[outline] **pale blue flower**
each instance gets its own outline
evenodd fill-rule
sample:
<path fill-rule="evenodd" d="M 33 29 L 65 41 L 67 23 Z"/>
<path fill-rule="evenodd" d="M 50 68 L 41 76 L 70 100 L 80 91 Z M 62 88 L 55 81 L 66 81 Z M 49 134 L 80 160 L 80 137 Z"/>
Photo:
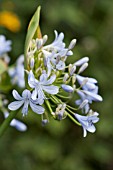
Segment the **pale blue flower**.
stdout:
<path fill-rule="evenodd" d="M 37 100 L 39 104 L 43 104 L 44 103 L 44 99 L 46 99 L 46 97 L 44 93 L 45 92 L 47 92 L 49 94 L 53 94 L 53 95 L 58 93 L 59 92 L 59 88 L 57 86 L 51 85 L 55 80 L 56 79 L 56 75 L 52 75 L 48 80 L 48 75 L 44 72 L 40 77 L 38 81 L 34 76 L 33 72 L 31 70 L 28 76 L 28 83 L 30 87 L 34 89 L 32 95 L 32 99 L 35 100 L 37 99 L 37 95 L 38 96 L 38 100 Z"/>
<path fill-rule="evenodd" d="M 17 84 L 19 87 L 24 88 L 25 87 L 24 72 L 24 55 L 20 55 L 17 61 L 16 62 L 16 66 L 9 69 L 8 72 L 12 79 L 11 82 L 12 80 L 12 84 Z"/>
<path fill-rule="evenodd" d="M 0 56 L 1 56 L 10 51 L 11 49 L 11 41 L 10 40 L 6 40 L 5 36 L 4 35 L 0 35 Z"/>
<path fill-rule="evenodd" d="M 77 114 L 75 114 L 75 116 L 82 126 L 83 128 L 83 137 L 86 137 L 87 133 L 88 130 L 90 132 L 93 133 L 96 131 L 95 125 L 94 127 L 93 123 L 97 123 L 99 120 L 100 119 L 96 116 L 100 115 L 96 112 L 92 112 L 94 113 L 91 115 L 84 116 Z"/>
<path fill-rule="evenodd" d="M 22 105 L 24 105 L 22 109 L 22 114 L 24 115 L 22 116 L 27 115 L 28 111 L 28 106 L 30 105 L 31 108 L 33 112 L 38 113 L 36 114 L 40 114 L 44 113 L 44 108 L 41 106 L 37 105 L 38 102 L 36 100 L 34 101 L 31 97 L 32 94 L 31 93 L 29 90 L 25 89 L 22 93 L 22 98 L 15 89 L 14 91 L 13 89 L 13 97 L 18 101 L 15 101 L 9 104 L 8 107 L 10 110 L 15 110 L 19 109 Z"/>
<path fill-rule="evenodd" d="M 27 126 L 22 122 L 16 119 L 13 119 L 10 124 L 10 126 L 14 127 L 18 130 L 22 132 L 22 131 L 26 131 L 27 130 Z M 4 113 L 4 117 L 7 118 L 9 116 L 9 112 L 7 111 L 5 112 Z"/>

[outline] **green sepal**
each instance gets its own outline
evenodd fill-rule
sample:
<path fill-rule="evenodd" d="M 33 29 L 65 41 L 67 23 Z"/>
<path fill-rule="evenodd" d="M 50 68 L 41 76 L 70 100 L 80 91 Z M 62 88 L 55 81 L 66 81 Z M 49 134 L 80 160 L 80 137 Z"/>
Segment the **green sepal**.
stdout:
<path fill-rule="evenodd" d="M 24 53 L 25 57 L 25 69 L 27 69 L 27 53 L 29 49 L 29 46 L 30 42 L 34 36 L 35 35 L 36 37 L 36 32 L 38 32 L 39 28 L 38 29 L 39 26 L 40 12 L 41 7 L 39 6 L 36 11 L 31 20 L 29 24 L 27 33 L 25 43 Z"/>

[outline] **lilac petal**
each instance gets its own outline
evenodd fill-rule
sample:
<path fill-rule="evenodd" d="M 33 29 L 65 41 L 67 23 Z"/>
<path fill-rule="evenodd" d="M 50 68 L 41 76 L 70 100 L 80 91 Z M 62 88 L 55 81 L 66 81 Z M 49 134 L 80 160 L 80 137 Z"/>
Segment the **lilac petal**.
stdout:
<path fill-rule="evenodd" d="M 35 88 L 32 93 L 31 96 L 32 99 L 35 100 L 37 99 L 38 92 L 36 88 Z"/>
<path fill-rule="evenodd" d="M 12 94 L 13 92 L 13 97 L 17 100 L 22 100 L 23 99 L 16 90 L 13 90 Z"/>
<path fill-rule="evenodd" d="M 88 82 L 91 83 L 95 83 L 93 84 L 97 83 L 97 80 L 93 78 L 85 77 L 78 75 L 76 77 L 80 84 L 84 81 L 85 78 L 88 78 Z"/>
<path fill-rule="evenodd" d="M 33 73 L 32 70 L 31 70 L 28 76 L 28 83 L 31 88 L 34 88 L 35 86 L 35 78 Z"/>
<path fill-rule="evenodd" d="M 84 93 L 89 96 L 92 97 L 93 100 L 96 101 L 102 101 L 103 100 L 101 96 L 97 94 L 89 92 L 90 91 L 83 90 Z"/>
<path fill-rule="evenodd" d="M 83 137 L 86 137 L 87 136 L 87 132 L 85 128 L 83 126 Z"/>
<path fill-rule="evenodd" d="M 28 111 L 29 100 L 26 100 L 24 103 L 24 105 L 22 109 L 22 113 L 24 115 L 22 116 L 27 115 Z"/>
<path fill-rule="evenodd" d="M 46 81 L 44 85 L 48 85 L 52 84 L 55 80 L 56 79 L 56 75 L 52 75 L 49 80 Z"/>
<path fill-rule="evenodd" d="M 75 103 L 76 105 L 80 105 L 82 102 L 82 100 L 80 99 L 76 100 Z"/>
<path fill-rule="evenodd" d="M 31 102 L 30 101 L 30 106 L 33 111 L 34 112 L 38 114 L 43 114 L 45 109 L 41 106 L 35 104 Z"/>
<path fill-rule="evenodd" d="M 40 105 L 42 105 L 44 103 L 44 99 L 46 99 L 46 98 L 42 89 L 40 89 L 42 88 L 38 89 L 38 99 L 37 99 Z"/>
<path fill-rule="evenodd" d="M 48 93 L 51 94 L 57 94 L 59 92 L 59 88 L 56 86 L 52 85 L 50 86 L 42 86 L 42 89 Z"/>
<path fill-rule="evenodd" d="M 65 65 L 64 61 L 62 61 L 60 60 L 56 66 L 56 69 L 60 70 L 64 70 L 65 69 Z"/>
<path fill-rule="evenodd" d="M 18 109 L 23 105 L 24 101 L 24 100 L 20 101 L 15 101 L 9 104 L 8 107 L 10 110 L 17 110 Z"/>
<path fill-rule="evenodd" d="M 29 90 L 25 89 L 22 93 L 22 97 L 25 98 L 30 98 L 31 96 L 31 92 Z"/>
<path fill-rule="evenodd" d="M 47 76 L 46 72 L 44 75 L 43 73 L 40 77 L 40 83 L 42 83 L 46 81 L 47 81 L 48 76 Z"/>
<path fill-rule="evenodd" d="M 89 126 L 86 128 L 89 132 L 94 133 L 96 130 L 95 126 L 92 124 L 93 125 Z"/>
<path fill-rule="evenodd" d="M 12 126 L 16 128 L 17 130 L 22 131 L 26 131 L 27 130 L 27 126 L 23 123 L 18 120 L 14 119 L 13 119 L 10 124 Z"/>

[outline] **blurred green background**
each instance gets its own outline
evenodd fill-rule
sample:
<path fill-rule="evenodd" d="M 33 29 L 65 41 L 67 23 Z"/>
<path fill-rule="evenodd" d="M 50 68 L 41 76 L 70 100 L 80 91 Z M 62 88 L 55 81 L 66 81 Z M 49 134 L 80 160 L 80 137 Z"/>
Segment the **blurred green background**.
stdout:
<path fill-rule="evenodd" d="M 21 170 L 113 170 L 113 115 L 112 111 L 113 93 L 113 0 L 59 0 L 55 1 L 49 0 L 17 0 L 19 1 L 11 0 L 0 0 L 0 17 L 5 13 L 6 20 L 0 20 L 0 34 L 6 34 L 7 39 L 11 39 L 13 43 L 12 48 L 12 52 L 10 53 L 11 59 L 11 64 L 14 63 L 19 55 L 23 53 L 25 36 L 28 24 L 31 17 L 35 11 L 38 5 L 42 5 L 40 25 L 43 35 L 48 34 L 50 43 L 54 38 L 54 29 L 65 34 L 65 41 L 67 46 L 72 38 L 77 38 L 77 44 L 74 50 L 74 56 L 67 62 L 72 62 L 84 56 L 89 56 L 90 60 L 89 66 L 83 75 L 94 77 L 98 80 L 100 89 L 99 88 L 99 93 L 103 96 L 104 100 L 102 103 L 97 103 L 93 105 L 94 110 L 97 110 L 100 114 L 100 120 L 98 124 L 96 124 L 97 130 L 95 134 L 90 134 L 85 138 L 82 137 L 82 129 L 68 119 L 61 122 L 57 122 L 52 119 L 47 127 L 41 127 L 40 119 L 36 114 L 30 115 L 29 113 L 28 117 L 23 119 L 23 120 L 28 126 L 28 131 L 24 133 L 21 133 L 10 127 L 0 140 L 0 170 L 14 170 L 12 169 Z M 21 115 L 19 118 L 22 120 Z"/>

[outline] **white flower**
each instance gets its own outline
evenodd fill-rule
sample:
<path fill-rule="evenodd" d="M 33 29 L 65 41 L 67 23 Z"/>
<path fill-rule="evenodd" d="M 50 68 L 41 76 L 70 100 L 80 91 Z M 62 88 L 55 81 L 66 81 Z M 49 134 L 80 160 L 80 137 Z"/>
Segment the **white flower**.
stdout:
<path fill-rule="evenodd" d="M 75 114 L 75 116 L 81 124 L 83 128 L 83 137 L 86 137 L 87 133 L 87 131 L 92 132 L 90 133 L 94 133 L 96 130 L 95 126 L 92 124 L 98 122 L 99 120 L 100 119 L 96 116 L 100 115 L 96 112 L 93 112 L 93 114 L 91 115 L 84 116 L 77 114 Z M 91 112 L 93 111 L 89 111 Z"/>
<path fill-rule="evenodd" d="M 14 67 L 9 69 L 8 72 L 12 79 L 12 83 L 15 84 L 17 84 L 19 87 L 24 88 L 25 87 L 24 72 L 24 55 L 20 55 L 17 61 L 16 62 L 16 66 Z"/>
<path fill-rule="evenodd" d="M 56 79 L 56 75 L 52 75 L 49 80 L 48 77 L 46 73 L 44 72 L 40 77 L 39 82 L 37 79 L 36 80 L 32 71 L 31 70 L 28 76 L 28 83 L 30 87 L 34 89 L 32 95 L 32 99 L 35 100 L 36 100 L 38 94 L 38 100 L 39 104 L 43 104 L 44 103 L 44 99 L 46 99 L 44 92 L 44 91 L 48 93 L 49 94 L 57 94 L 59 90 L 59 88 L 57 86 L 51 85 L 55 80 Z"/>
<path fill-rule="evenodd" d="M 10 124 L 10 126 L 15 127 L 17 130 L 22 131 L 26 131 L 27 130 L 27 126 L 23 123 L 20 121 L 16 119 L 13 119 Z M 7 111 L 5 112 L 4 113 L 4 117 L 7 118 L 9 114 Z"/>
<path fill-rule="evenodd" d="M 10 40 L 6 40 L 5 36 L 4 35 L 0 35 L 0 56 L 1 56 L 10 51 L 11 49 L 11 41 Z"/>
<path fill-rule="evenodd" d="M 10 110 L 15 110 L 19 109 L 22 105 L 24 105 L 22 109 L 22 114 L 24 115 L 22 116 L 27 115 L 28 111 L 28 106 L 30 105 L 31 108 L 33 112 L 38 113 L 36 114 L 40 114 L 44 113 L 44 108 L 42 106 L 36 105 L 37 103 L 36 99 L 35 102 L 31 97 L 31 92 L 29 90 L 25 89 L 22 93 L 22 98 L 15 89 L 14 91 L 13 89 L 13 97 L 18 101 L 15 101 L 9 104 L 8 107 Z"/>

